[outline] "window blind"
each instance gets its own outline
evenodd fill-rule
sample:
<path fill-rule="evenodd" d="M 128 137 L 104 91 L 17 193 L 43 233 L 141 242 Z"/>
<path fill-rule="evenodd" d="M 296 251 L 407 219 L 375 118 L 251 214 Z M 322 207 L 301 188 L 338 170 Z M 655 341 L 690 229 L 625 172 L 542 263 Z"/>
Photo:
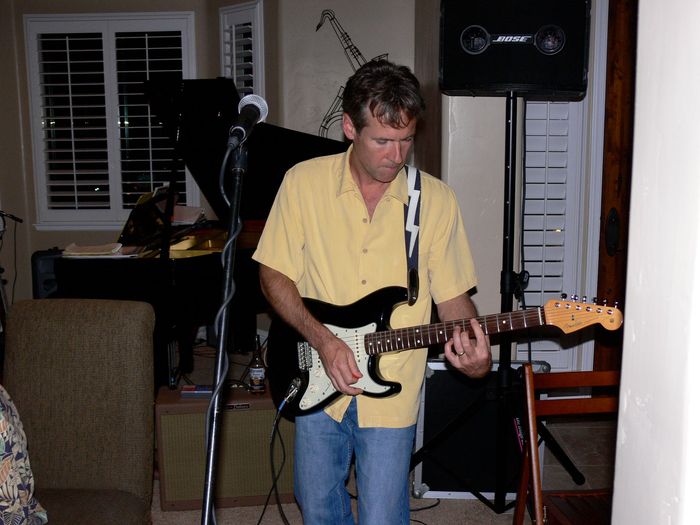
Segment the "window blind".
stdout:
<path fill-rule="evenodd" d="M 42 100 L 41 107 L 41 122 L 43 133 L 43 148 L 46 171 L 47 204 L 49 209 L 79 209 L 90 208 L 99 209 L 110 208 L 108 161 L 107 126 L 103 45 L 101 33 L 79 33 L 67 34 L 39 34 L 38 41 L 39 81 Z"/>
<path fill-rule="evenodd" d="M 162 13 L 112 13 L 85 15 L 25 15 L 33 155 L 39 229 L 111 229 L 121 227 L 139 197 L 174 178 L 176 191 L 182 196 L 178 202 L 198 205 L 198 194 L 181 161 L 175 161 L 175 131 L 176 97 L 162 96 L 155 100 L 148 100 L 146 82 L 161 83 L 176 93 L 180 80 L 194 77 L 194 14 L 190 12 Z M 155 106 L 166 108 L 154 115 Z M 160 119 L 166 119 L 167 128 Z"/>
<path fill-rule="evenodd" d="M 145 83 L 149 81 L 158 84 L 176 86 L 182 78 L 182 46 L 180 33 L 176 31 L 156 31 L 152 32 L 118 32 L 115 36 L 119 108 L 119 129 L 122 194 L 123 207 L 132 208 L 141 195 L 167 183 L 173 176 L 176 192 L 184 194 L 185 190 L 185 166 L 181 159 L 176 159 L 173 140 L 177 130 L 166 128 L 153 111 L 145 92 Z"/>
<path fill-rule="evenodd" d="M 240 97 L 253 93 L 263 96 L 262 41 L 262 16 L 261 11 L 262 3 L 258 1 L 220 9 L 221 46 L 222 52 L 222 75 L 233 79 Z"/>
<path fill-rule="evenodd" d="M 525 303 L 528 307 L 541 305 L 554 298 L 559 298 L 564 290 L 567 267 L 565 259 L 567 236 L 566 220 L 567 206 L 567 189 L 572 167 L 569 148 L 569 102 L 527 102 L 525 125 L 525 193 L 523 207 L 523 254 L 524 266 L 531 277 L 524 293 Z M 551 352 L 562 349 L 557 340 L 539 340 L 531 342 L 533 352 L 546 352 L 535 357 L 550 361 L 558 359 Z M 528 349 L 525 344 L 520 344 L 517 351 L 524 352 Z M 578 232 L 571 232 L 575 237 Z"/>

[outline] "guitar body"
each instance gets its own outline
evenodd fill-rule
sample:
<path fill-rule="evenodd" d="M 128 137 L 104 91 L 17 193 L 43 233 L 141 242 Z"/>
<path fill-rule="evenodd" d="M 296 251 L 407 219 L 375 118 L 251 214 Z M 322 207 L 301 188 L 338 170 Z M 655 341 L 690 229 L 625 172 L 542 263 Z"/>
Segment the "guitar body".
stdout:
<path fill-rule="evenodd" d="M 400 287 L 387 287 L 379 290 L 350 305 L 338 306 L 311 299 L 304 299 L 304 304 L 313 316 L 329 328 L 335 335 L 346 341 L 355 355 L 355 359 L 363 377 L 354 385 L 364 391 L 364 395 L 383 397 L 397 393 L 402 389 L 399 383 L 385 381 L 378 372 L 379 356 L 367 354 L 364 342 L 364 334 L 388 329 L 391 315 L 396 305 L 407 300 L 407 289 Z M 340 396 L 326 375 L 317 352 L 292 328 L 275 316 L 270 327 L 267 355 L 268 376 L 271 393 L 275 406 L 279 407 L 286 395 L 292 382 L 296 380 L 299 387 L 298 394 L 284 405 L 283 414 L 288 419 L 321 409 Z"/>

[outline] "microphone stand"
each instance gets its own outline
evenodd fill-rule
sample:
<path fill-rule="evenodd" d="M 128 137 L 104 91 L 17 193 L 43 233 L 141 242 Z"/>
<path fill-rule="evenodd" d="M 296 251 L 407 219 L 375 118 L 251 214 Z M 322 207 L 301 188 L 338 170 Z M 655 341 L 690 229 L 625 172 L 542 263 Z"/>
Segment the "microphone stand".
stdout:
<path fill-rule="evenodd" d="M 222 304 L 216 318 L 217 336 L 217 355 L 214 376 L 212 396 L 207 413 L 207 444 L 205 477 L 201 524 L 208 525 L 216 523 L 214 506 L 213 502 L 215 481 L 215 465 L 217 441 L 220 427 L 221 403 L 221 393 L 228 371 L 228 358 L 227 354 L 229 329 L 230 306 L 235 290 L 233 275 L 236 244 L 236 239 L 240 231 L 240 220 L 239 216 L 243 176 L 247 169 L 247 148 L 244 142 L 230 142 L 222 166 L 222 176 L 221 185 L 224 192 L 224 178 L 230 156 L 232 155 L 231 172 L 232 176 L 230 198 L 230 217 L 227 243 L 223 253 L 223 279 Z"/>

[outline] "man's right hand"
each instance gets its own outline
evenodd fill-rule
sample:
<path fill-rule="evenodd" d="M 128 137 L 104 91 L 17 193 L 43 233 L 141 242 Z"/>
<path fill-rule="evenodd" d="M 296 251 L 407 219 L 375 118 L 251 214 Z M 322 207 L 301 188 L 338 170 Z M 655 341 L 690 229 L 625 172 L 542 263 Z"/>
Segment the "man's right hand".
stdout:
<path fill-rule="evenodd" d="M 354 354 L 344 342 L 335 336 L 331 336 L 322 343 L 318 347 L 314 347 L 318 353 L 327 375 L 337 391 L 350 395 L 357 395 L 364 392 L 360 389 L 352 386 L 362 377 L 361 373 L 354 358 Z"/>
<path fill-rule="evenodd" d="M 346 344 L 332 333 L 328 328 L 313 317 L 305 306 L 294 283 L 286 276 L 278 271 L 261 264 L 259 269 L 261 289 L 268 302 L 281 318 L 294 328 L 315 348 L 319 355 L 327 375 L 337 391 L 350 395 L 359 395 L 363 390 L 350 386 L 363 377 L 354 358 L 354 354 Z"/>

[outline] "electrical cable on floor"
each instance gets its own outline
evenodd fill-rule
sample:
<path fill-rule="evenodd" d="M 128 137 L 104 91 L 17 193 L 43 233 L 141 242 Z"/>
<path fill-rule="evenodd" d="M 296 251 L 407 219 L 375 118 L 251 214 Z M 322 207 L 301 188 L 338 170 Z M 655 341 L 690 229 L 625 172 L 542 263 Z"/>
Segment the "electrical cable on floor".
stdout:
<path fill-rule="evenodd" d="M 278 489 L 278 481 L 283 471 L 284 466 L 286 462 L 286 451 L 282 436 L 279 431 L 279 424 L 281 415 L 286 404 L 294 398 L 299 393 L 300 380 L 296 377 L 291 383 L 284 398 L 277 409 L 270 436 L 270 444 L 269 449 L 272 484 L 266 499 L 259 519 L 257 524 L 260 525 L 264 516 L 272 494 L 274 493 L 278 511 L 282 520 L 285 525 L 290 525 L 283 510 L 279 496 Z M 279 469 L 275 472 L 274 459 L 274 446 L 275 434 L 279 437 L 282 453 L 282 460 Z"/>
<path fill-rule="evenodd" d="M 424 507 L 421 507 L 410 509 L 410 512 L 418 512 L 432 509 L 440 505 L 441 501 L 440 499 L 437 499 L 435 503 L 428 505 Z"/>
<path fill-rule="evenodd" d="M 290 525 L 283 510 L 278 491 L 278 481 L 282 473 L 286 460 L 286 450 L 284 445 L 284 441 L 279 431 L 279 412 L 275 420 L 273 434 L 270 441 L 270 458 L 271 472 L 273 479 L 273 484 L 275 499 L 279 514 L 283 522 L 287 525 Z M 274 463 L 274 437 L 275 433 L 278 436 L 280 443 L 282 454 L 282 458 L 280 466 L 277 472 L 275 474 Z"/>

